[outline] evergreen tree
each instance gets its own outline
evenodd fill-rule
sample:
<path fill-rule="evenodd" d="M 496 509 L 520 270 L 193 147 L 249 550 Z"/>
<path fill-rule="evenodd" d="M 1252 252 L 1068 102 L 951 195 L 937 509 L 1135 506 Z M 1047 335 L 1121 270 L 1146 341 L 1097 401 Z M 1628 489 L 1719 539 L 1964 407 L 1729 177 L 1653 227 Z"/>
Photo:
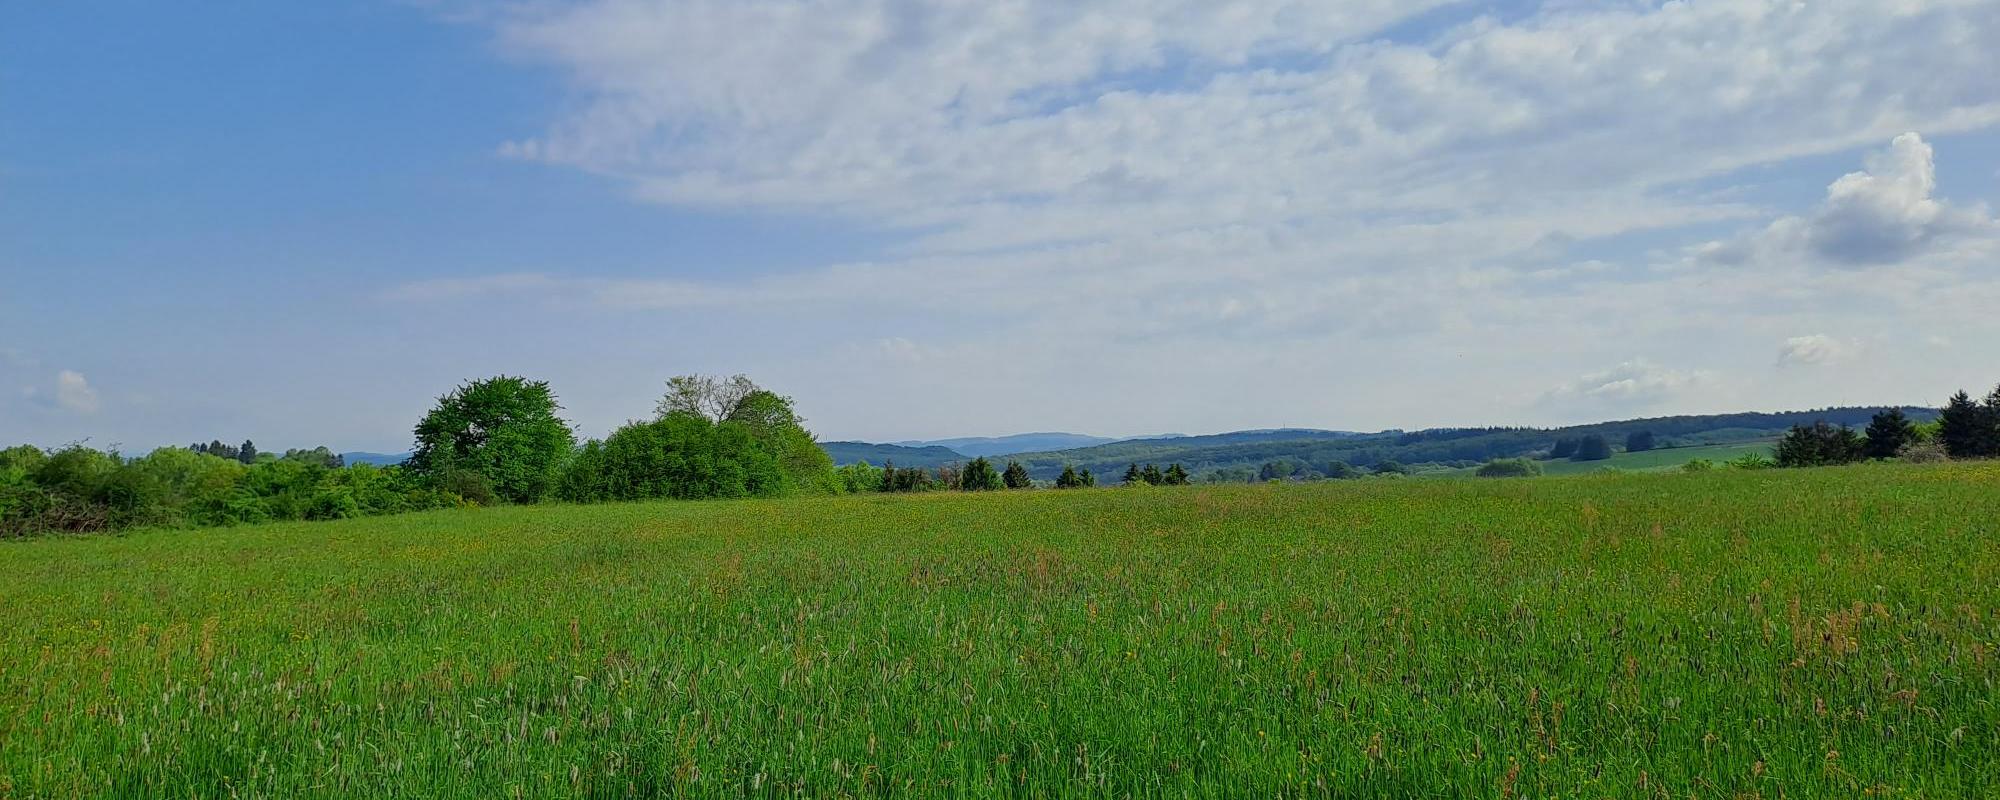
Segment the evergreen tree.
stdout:
<path fill-rule="evenodd" d="M 1080 473 L 1081 487 L 1093 487 L 1097 486 L 1097 480 L 1094 474 L 1086 466 Z"/>
<path fill-rule="evenodd" d="M 1576 451 L 1571 457 L 1571 461 L 1582 462 L 1606 460 L 1612 458 L 1612 451 L 1608 441 L 1602 435 L 1590 434 L 1579 440 Z"/>
<path fill-rule="evenodd" d="M 1144 468 L 1142 472 L 1143 480 L 1150 485 L 1158 486 L 1167 484 L 1163 473 L 1156 465 L 1148 463 Z"/>
<path fill-rule="evenodd" d="M 1875 459 L 1886 459 L 1894 457 L 1915 438 L 1915 426 L 1899 407 L 1875 414 L 1866 430 L 1866 456 Z"/>
<path fill-rule="evenodd" d="M 1056 481 L 1055 486 L 1059 489 L 1070 489 L 1082 486 L 1082 481 L 1073 465 L 1065 465 L 1064 469 Z"/>
<path fill-rule="evenodd" d="M 1550 452 L 1549 458 L 1553 460 L 1571 458 L 1576 454 L 1579 444 L 1578 440 L 1573 438 L 1563 438 L 1556 441 Z"/>
<path fill-rule="evenodd" d="M 1992 420 L 2000 411 L 2000 407 L 1993 406 L 1991 397 L 1987 406 L 1982 406 L 1974 402 L 1966 392 L 1960 391 L 1951 397 L 1939 418 L 1939 438 L 1949 456 L 1956 459 L 1988 457 L 1999 454 L 1989 448 L 1994 437 Z"/>
<path fill-rule="evenodd" d="M 1172 463 L 1164 474 L 1165 484 L 1171 486 L 1183 486 L 1188 485 L 1190 476 L 1184 467 L 1178 463 Z"/>
<path fill-rule="evenodd" d="M 247 465 L 256 463 L 258 452 L 255 446 L 250 440 L 245 440 L 238 450 L 237 458 L 239 462 Z"/>
<path fill-rule="evenodd" d="M 1780 467 L 1805 467 L 1843 465 L 1860 460 L 1866 455 L 1867 443 L 1858 433 L 1845 426 L 1834 426 L 1822 420 L 1810 426 L 1794 426 L 1778 444 L 1776 455 Z"/>
<path fill-rule="evenodd" d="M 1131 463 L 1124 475 L 1123 482 L 1126 485 L 1132 485 L 1144 482 L 1144 478 L 1139 466 L 1135 463 Z"/>
<path fill-rule="evenodd" d="M 1002 482 L 1007 489 L 1024 489 L 1032 487 L 1032 481 L 1026 468 L 1017 461 L 1010 461 L 1002 476 Z"/>
<path fill-rule="evenodd" d="M 994 469 L 990 461 L 983 457 L 979 457 L 968 463 L 958 477 L 958 487 L 965 491 L 986 491 L 997 490 L 1003 487 L 1001 476 Z"/>
<path fill-rule="evenodd" d="M 1651 450 L 1656 447 L 1656 440 L 1654 434 L 1649 431 L 1637 431 L 1628 435 L 1626 442 L 1626 452 L 1642 452 Z"/>

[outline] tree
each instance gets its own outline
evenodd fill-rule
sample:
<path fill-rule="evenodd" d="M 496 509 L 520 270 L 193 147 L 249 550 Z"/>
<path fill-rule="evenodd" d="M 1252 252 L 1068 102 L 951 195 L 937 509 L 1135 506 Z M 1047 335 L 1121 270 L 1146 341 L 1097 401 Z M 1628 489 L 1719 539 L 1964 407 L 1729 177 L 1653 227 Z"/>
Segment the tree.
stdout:
<path fill-rule="evenodd" d="M 760 391 L 759 387 L 742 374 L 725 378 L 701 375 L 683 375 L 668 379 L 666 393 L 656 405 L 656 418 L 663 418 L 676 411 L 697 415 L 718 423 L 735 415 L 740 405 L 754 393 Z"/>
<path fill-rule="evenodd" d="M 1166 485 L 1166 480 L 1162 471 L 1154 464 L 1149 463 L 1142 469 L 1142 476 L 1145 482 L 1150 485 L 1157 486 Z"/>
<path fill-rule="evenodd" d="M 986 458 L 980 457 L 967 464 L 959 476 L 958 485 L 962 491 L 989 491 L 1001 489 L 1003 485 L 1001 477 Z"/>
<path fill-rule="evenodd" d="M 473 473 L 487 480 L 499 498 L 521 504 L 543 499 L 553 489 L 560 469 L 574 451 L 574 438 L 569 426 L 555 415 L 560 408 L 547 383 L 518 377 L 501 376 L 467 383 L 441 398 L 415 429 L 415 451 L 407 464 L 412 472 L 442 486 L 452 482 L 453 473 Z"/>
<path fill-rule="evenodd" d="M 1939 417 L 1937 437 L 1952 459 L 2000 457 L 2000 388 L 1996 388 L 1982 403 L 1975 402 L 1963 391 L 1957 393 L 1948 402 Z"/>
<path fill-rule="evenodd" d="M 1654 434 L 1650 431 L 1637 431 L 1628 435 L 1626 441 L 1626 452 L 1642 452 L 1651 450 L 1656 447 L 1656 440 Z"/>
<path fill-rule="evenodd" d="M 1349 480 L 1363 477 L 1364 473 L 1359 469 L 1346 461 L 1334 461 L 1329 464 L 1326 474 L 1329 479 L 1338 480 Z"/>
<path fill-rule="evenodd" d="M 1822 420 L 1810 426 L 1794 426 L 1777 445 L 1776 460 L 1780 467 L 1803 467 L 1841 465 L 1860 460 L 1865 456 L 1867 443 L 1858 433 L 1845 426 L 1834 426 Z"/>
<path fill-rule="evenodd" d="M 752 388 L 748 393 L 735 399 L 729 413 L 719 421 L 740 424 L 777 460 L 786 482 L 783 493 L 832 493 L 840 490 L 840 483 L 834 473 L 832 459 L 818 444 L 813 434 L 804 427 L 804 421 L 795 413 L 792 399 L 765 390 Z M 754 386 L 740 376 L 731 381 L 741 380 L 743 385 Z"/>
<path fill-rule="evenodd" d="M 1190 484 L 1190 477 L 1188 471 L 1178 462 L 1171 464 L 1164 474 L 1165 485 L 1172 486 L 1184 486 Z"/>
<path fill-rule="evenodd" d="M 1893 408 L 1874 415 L 1865 433 L 1866 440 L 1865 453 L 1869 459 L 1886 459 L 1896 457 L 1904 447 L 1915 439 L 1915 427 L 1900 408 Z"/>
<path fill-rule="evenodd" d="M 1083 485 L 1081 477 L 1073 465 L 1065 465 L 1064 469 L 1055 482 L 1055 487 L 1059 489 L 1066 489 L 1079 488 Z"/>
<path fill-rule="evenodd" d="M 1144 476 L 1136 462 L 1129 465 L 1123 477 L 1123 484 L 1128 485 L 1133 485 L 1145 483 Z"/>
<path fill-rule="evenodd" d="M 1475 472 L 1478 477 L 1489 478 L 1530 477 L 1544 474 L 1541 466 L 1527 459 L 1518 458 L 1514 459 L 1497 459 L 1482 466 Z"/>
<path fill-rule="evenodd" d="M 1410 474 L 1410 470 L 1406 465 L 1394 460 L 1385 460 L 1375 464 L 1372 468 L 1372 472 L 1379 475 L 1386 474 L 1406 475 Z"/>
<path fill-rule="evenodd" d="M 1032 487 L 1032 481 L 1026 468 L 1019 462 L 1010 460 L 1002 476 L 1003 485 L 1008 489 L 1026 489 Z"/>
<path fill-rule="evenodd" d="M 1576 453 L 1580 442 L 1573 438 L 1563 438 L 1557 440 L 1552 447 L 1549 456 L 1550 460 L 1572 458 Z"/>
<path fill-rule="evenodd" d="M 259 454 L 255 445 L 249 440 L 245 440 L 238 449 L 237 458 L 240 463 L 247 465 L 255 464 Z"/>
<path fill-rule="evenodd" d="M 1080 471 L 1081 486 L 1085 488 L 1093 487 L 1097 486 L 1097 480 L 1094 474 L 1086 467 Z"/>
<path fill-rule="evenodd" d="M 1612 458 L 1612 449 L 1604 436 L 1596 434 L 1590 434 L 1581 438 L 1578 443 L 1576 452 L 1570 457 L 1572 461 L 1579 462 L 1606 460 Z"/>

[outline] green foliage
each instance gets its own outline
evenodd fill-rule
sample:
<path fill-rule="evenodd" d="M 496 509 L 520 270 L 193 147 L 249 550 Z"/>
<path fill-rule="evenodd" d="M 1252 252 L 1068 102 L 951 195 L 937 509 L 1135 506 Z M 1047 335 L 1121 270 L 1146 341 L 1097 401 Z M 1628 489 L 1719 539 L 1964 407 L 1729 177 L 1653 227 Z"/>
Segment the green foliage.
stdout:
<path fill-rule="evenodd" d="M 1731 469 L 1742 470 L 1761 470 L 1774 468 L 1778 466 L 1777 462 L 1772 459 L 1756 453 L 1747 453 L 1726 463 Z"/>
<path fill-rule="evenodd" d="M 1843 465 L 1862 460 L 1865 456 L 1867 444 L 1860 434 L 1845 426 L 1837 426 L 1821 421 L 1809 426 L 1796 426 L 1777 444 L 1776 463 L 1782 467 L 1805 467 Z"/>
<path fill-rule="evenodd" d="M 1009 461 L 1008 465 L 1002 474 L 1002 482 L 1006 489 L 1023 489 L 1032 488 L 1033 483 L 1025 467 L 1017 461 Z"/>
<path fill-rule="evenodd" d="M 985 457 L 974 459 L 967 464 L 959 475 L 956 487 L 964 491 L 991 491 L 1003 488 L 1002 478 Z"/>
<path fill-rule="evenodd" d="M 1542 470 L 1539 464 L 1524 458 L 1517 459 L 1501 459 L 1492 461 L 1480 467 L 1475 473 L 1478 477 L 1489 478 L 1508 478 L 1541 476 Z"/>
<path fill-rule="evenodd" d="M 1716 465 L 1714 461 L 1707 459 L 1693 459 L 1688 461 L 1681 467 L 1681 471 L 1689 473 L 1709 472 L 1716 470 Z"/>
<path fill-rule="evenodd" d="M 602 442 L 590 441 L 567 464 L 557 483 L 559 498 L 571 502 L 629 501 L 652 499 L 700 499 L 781 496 L 793 485 L 778 458 L 746 423 L 733 420 L 717 423 L 697 414 L 677 411 L 655 421 L 627 423 Z M 826 486 L 834 479 L 829 468 Z"/>
<path fill-rule="evenodd" d="M 1874 415 L 1865 433 L 1866 440 L 1865 457 L 1876 459 L 1886 459 L 1895 457 L 1916 438 L 1915 426 L 1901 409 L 1889 409 Z"/>
<path fill-rule="evenodd" d="M 561 469 L 574 450 L 574 437 L 567 423 L 556 417 L 560 408 L 547 383 L 516 377 L 503 376 L 467 383 L 440 399 L 437 404 L 415 428 L 416 449 L 408 464 L 413 471 L 449 488 L 455 473 L 474 472 L 489 482 L 497 499 L 528 504 L 544 498 L 554 489 Z"/>
<path fill-rule="evenodd" d="M 1143 474 L 1137 463 L 1132 463 L 1127 468 L 1122 479 L 1122 484 L 1128 486 L 1144 484 L 1145 482 Z"/>
<path fill-rule="evenodd" d="M 1083 486 L 1082 479 L 1073 465 L 1065 465 L 1064 469 L 1055 482 L 1055 487 L 1059 489 L 1066 489 L 1079 488 Z"/>
<path fill-rule="evenodd" d="M 1409 467 L 1399 462 L 1392 460 L 1386 460 L 1376 463 L 1372 468 L 1372 472 L 1377 475 L 1408 475 L 1412 472 Z"/>
<path fill-rule="evenodd" d="M 1651 450 L 1656 447 L 1656 439 L 1654 434 L 1648 430 L 1630 432 L 1626 438 L 1626 452 L 1642 452 Z"/>
<path fill-rule="evenodd" d="M 836 468 L 836 477 L 843 492 L 850 493 L 878 492 L 883 490 L 885 478 L 885 470 L 871 466 L 865 460 Z"/>
<path fill-rule="evenodd" d="M 1605 436 L 1598 434 L 1588 434 L 1579 439 L 1576 452 L 1569 459 L 1573 461 L 1580 462 L 1600 461 L 1612 458 L 1613 452 L 1609 443 Z"/>
<path fill-rule="evenodd" d="M 1580 439 L 1572 437 L 1565 437 L 1556 440 L 1549 453 L 1549 459 L 1571 459 L 1578 450 Z"/>
<path fill-rule="evenodd" d="M 943 488 L 927 469 L 920 467 L 898 468 L 891 462 L 885 464 L 881 491 L 888 492 L 908 493 L 933 491 Z"/>
<path fill-rule="evenodd" d="M 1952 459 L 2000 457 L 2000 388 L 1996 388 L 1982 403 L 1976 402 L 1964 391 L 1957 392 L 1948 402 L 1939 417 L 1938 438 Z"/>
<path fill-rule="evenodd" d="M 1183 465 L 1174 462 L 1163 474 L 1163 485 L 1170 486 L 1184 486 L 1190 484 L 1190 475 Z"/>
<path fill-rule="evenodd" d="M 221 526 L 282 520 L 340 519 L 455 506 L 460 498 L 425 485 L 399 468 L 356 467 L 332 468 L 318 457 L 276 458 L 264 453 L 253 465 L 242 464 L 242 448 L 162 448 L 135 460 L 77 445 L 47 454 L 29 446 L 0 451 L 0 537 L 56 532 L 83 533 L 133 528 Z"/>
<path fill-rule="evenodd" d="M 792 399 L 764 390 L 754 388 L 735 402 L 725 421 L 741 425 L 777 462 L 783 479 L 780 494 L 820 494 L 841 492 L 845 488 L 834 472 L 833 462 L 795 412 Z M 751 386 L 746 378 L 739 376 L 732 380 Z"/>
<path fill-rule="evenodd" d="M 1335 461 L 1330 463 L 1325 474 L 1329 479 L 1338 480 L 1348 480 L 1361 478 L 1367 476 L 1364 471 L 1344 461 Z"/>

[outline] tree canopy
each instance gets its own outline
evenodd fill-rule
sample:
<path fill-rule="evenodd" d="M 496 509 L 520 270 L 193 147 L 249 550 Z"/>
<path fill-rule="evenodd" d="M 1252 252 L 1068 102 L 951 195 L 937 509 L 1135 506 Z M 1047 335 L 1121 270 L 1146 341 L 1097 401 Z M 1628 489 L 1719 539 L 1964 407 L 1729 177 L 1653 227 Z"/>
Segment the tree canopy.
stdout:
<path fill-rule="evenodd" d="M 499 498 L 518 503 L 534 502 L 549 494 L 576 444 L 570 426 L 556 415 L 561 408 L 546 382 L 508 376 L 499 377 L 466 383 L 443 397 L 415 428 L 416 448 L 408 463 L 413 473 L 449 485 L 455 473 L 467 473 L 484 480 Z"/>

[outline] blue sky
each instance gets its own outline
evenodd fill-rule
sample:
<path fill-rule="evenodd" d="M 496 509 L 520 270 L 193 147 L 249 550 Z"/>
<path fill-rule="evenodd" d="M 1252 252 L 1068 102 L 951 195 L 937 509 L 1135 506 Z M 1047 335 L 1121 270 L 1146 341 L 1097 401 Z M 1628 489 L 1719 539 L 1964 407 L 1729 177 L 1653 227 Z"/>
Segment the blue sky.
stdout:
<path fill-rule="evenodd" d="M 823 437 L 889 440 L 1063 428 L 1110 435 L 1288 425 L 1343 428 L 1568 422 L 1647 414 L 1937 400 L 1999 381 L 2000 300 L 2000 136 L 1999 3 L 1606 2 L 911 3 L 900 0 L 588 0 L 510 4 L 431 1 L 197 6 L 134 2 L 12 4 L 0 10 L 0 440 L 146 447 L 221 437 L 273 445 L 398 450 L 429 400 L 463 379 L 506 372 L 550 379 L 585 436 L 647 413 L 666 376 L 740 371 L 793 396 Z"/>

